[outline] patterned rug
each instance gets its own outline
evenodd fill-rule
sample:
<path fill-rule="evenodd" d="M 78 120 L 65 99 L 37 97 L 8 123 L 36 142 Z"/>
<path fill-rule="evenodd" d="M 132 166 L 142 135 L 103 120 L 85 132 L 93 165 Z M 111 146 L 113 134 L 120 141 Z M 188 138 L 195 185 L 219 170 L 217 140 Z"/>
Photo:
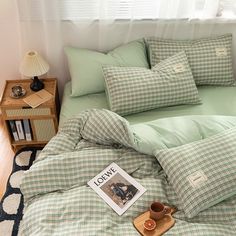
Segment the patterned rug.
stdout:
<path fill-rule="evenodd" d="M 23 148 L 16 153 L 14 160 L 12 172 L 8 180 L 6 191 L 0 203 L 0 236 L 16 236 L 18 232 L 20 222 L 22 218 L 23 214 L 23 206 L 24 208 L 23 200 L 23 196 L 19 188 L 24 172 L 29 169 L 36 157 L 40 152 L 42 148 Z"/>

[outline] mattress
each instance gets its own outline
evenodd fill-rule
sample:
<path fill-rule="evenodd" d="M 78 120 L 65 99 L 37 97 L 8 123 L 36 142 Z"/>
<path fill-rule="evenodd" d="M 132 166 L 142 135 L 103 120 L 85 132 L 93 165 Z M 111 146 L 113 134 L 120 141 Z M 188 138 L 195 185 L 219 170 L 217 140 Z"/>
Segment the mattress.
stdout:
<path fill-rule="evenodd" d="M 202 104 L 196 105 L 184 105 L 161 108 L 139 113 L 126 116 L 124 117 L 132 124 L 137 124 L 135 123 L 145 122 L 161 118 L 168 117 L 180 116 L 189 115 L 221 115 L 236 116 L 236 87 L 228 87 L 206 86 L 200 86 L 198 88 L 200 96 L 202 100 Z M 71 82 L 68 82 L 65 86 L 61 109 L 60 118 L 60 127 L 64 122 L 64 121 L 78 114 L 82 111 L 91 108 L 102 108 L 109 109 L 105 93 L 92 94 L 78 97 L 71 97 Z"/>

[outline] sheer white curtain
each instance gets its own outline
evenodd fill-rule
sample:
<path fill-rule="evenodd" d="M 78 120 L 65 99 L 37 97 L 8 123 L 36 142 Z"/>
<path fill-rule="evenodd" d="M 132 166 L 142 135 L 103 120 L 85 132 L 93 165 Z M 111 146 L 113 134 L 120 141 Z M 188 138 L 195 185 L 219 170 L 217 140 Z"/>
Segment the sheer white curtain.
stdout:
<path fill-rule="evenodd" d="M 198 18 L 212 18 L 216 16 L 219 6 L 220 0 L 85 0 L 60 0 L 62 18 L 69 20 L 92 20 L 96 19 L 103 20 L 130 19 L 159 19 Z"/>
<path fill-rule="evenodd" d="M 27 51 L 31 50 L 35 50 L 39 52 L 48 62 L 50 66 L 48 76 L 57 76 L 59 81 L 59 88 L 61 91 L 63 84 L 63 80 L 65 80 L 66 75 L 64 63 L 63 48 L 63 41 L 61 27 L 60 6 L 58 0 L 18 0 L 19 19 L 21 35 L 21 51 L 22 57 Z"/>
<path fill-rule="evenodd" d="M 59 81 L 59 90 L 61 92 L 65 82 L 69 79 L 69 75 L 63 49 L 65 45 L 88 48 L 103 51 L 107 51 L 123 43 L 139 38 L 147 36 L 155 36 L 169 38 L 193 38 L 212 35 L 211 34 L 225 33 L 233 31 L 234 25 L 230 24 L 226 27 L 224 23 L 216 24 L 212 21 L 185 20 L 199 18 L 204 19 L 215 18 L 218 13 L 220 0 L 49 0 L 18 0 L 19 18 L 21 33 L 22 56 L 27 51 L 32 49 L 40 52 L 50 65 L 49 76 L 56 76 Z"/>

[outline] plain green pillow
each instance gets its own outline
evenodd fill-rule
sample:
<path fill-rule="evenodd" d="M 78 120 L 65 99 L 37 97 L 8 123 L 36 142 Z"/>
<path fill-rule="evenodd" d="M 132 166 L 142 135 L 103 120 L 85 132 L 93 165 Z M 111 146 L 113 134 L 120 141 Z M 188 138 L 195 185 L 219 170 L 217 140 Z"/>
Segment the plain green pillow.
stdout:
<path fill-rule="evenodd" d="M 71 96 L 81 96 L 83 95 L 101 92 L 105 90 L 104 85 L 104 80 L 102 70 L 102 66 L 105 65 L 123 66 L 132 67 L 140 67 L 149 68 L 149 64 L 147 58 L 145 44 L 143 38 L 118 47 L 111 51 L 106 54 L 99 52 L 86 49 L 77 48 L 71 47 L 65 47 L 65 52 L 67 56 L 68 60 L 69 69 L 71 77 L 72 85 L 72 91 Z"/>

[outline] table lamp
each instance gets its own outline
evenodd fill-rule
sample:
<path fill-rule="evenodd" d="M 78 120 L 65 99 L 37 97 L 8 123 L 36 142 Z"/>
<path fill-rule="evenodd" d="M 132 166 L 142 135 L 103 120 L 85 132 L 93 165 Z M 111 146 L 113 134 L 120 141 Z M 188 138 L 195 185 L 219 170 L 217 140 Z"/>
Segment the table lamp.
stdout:
<path fill-rule="evenodd" d="M 47 62 L 35 51 L 29 51 L 24 57 L 22 62 L 20 66 L 20 71 L 24 76 L 31 77 L 33 78 L 33 82 L 30 85 L 31 90 L 36 91 L 38 91 L 44 88 L 44 84 L 43 83 L 38 77 L 39 76 L 47 73 L 49 69 L 49 66 Z"/>

